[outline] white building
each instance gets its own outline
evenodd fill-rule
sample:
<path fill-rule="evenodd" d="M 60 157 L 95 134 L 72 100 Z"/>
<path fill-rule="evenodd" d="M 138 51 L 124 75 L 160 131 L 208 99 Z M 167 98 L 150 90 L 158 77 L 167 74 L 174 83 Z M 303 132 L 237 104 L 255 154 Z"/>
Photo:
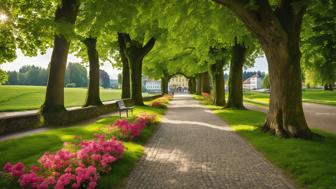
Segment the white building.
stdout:
<path fill-rule="evenodd" d="M 243 81 L 243 89 L 246 90 L 252 90 L 261 89 L 262 87 L 262 78 L 257 74 L 256 74 Z"/>
<path fill-rule="evenodd" d="M 168 87 L 169 91 L 182 92 L 187 92 L 188 90 L 188 82 L 189 80 L 185 77 L 182 75 L 178 75 L 170 79 L 169 84 L 168 82 Z"/>
<path fill-rule="evenodd" d="M 153 80 L 147 79 L 149 80 L 145 80 L 144 83 L 144 85 L 145 91 L 150 92 L 160 92 L 161 90 L 161 81 Z"/>

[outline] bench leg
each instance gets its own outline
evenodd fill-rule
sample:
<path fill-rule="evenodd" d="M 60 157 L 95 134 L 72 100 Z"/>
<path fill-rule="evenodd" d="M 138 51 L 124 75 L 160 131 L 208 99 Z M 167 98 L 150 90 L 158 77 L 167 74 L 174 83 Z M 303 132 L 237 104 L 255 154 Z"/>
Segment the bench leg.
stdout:
<path fill-rule="evenodd" d="M 128 110 L 126 110 L 126 113 L 128 119 Z"/>

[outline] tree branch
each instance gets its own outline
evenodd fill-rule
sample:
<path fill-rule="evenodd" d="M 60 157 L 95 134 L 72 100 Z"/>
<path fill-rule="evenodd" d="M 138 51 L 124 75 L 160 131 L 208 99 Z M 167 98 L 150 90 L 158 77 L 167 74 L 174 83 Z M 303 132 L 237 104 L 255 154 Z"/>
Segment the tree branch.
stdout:
<path fill-rule="evenodd" d="M 251 32 L 256 35 L 259 39 L 264 40 L 266 35 L 266 37 L 273 37 L 278 35 L 279 37 L 284 33 L 277 17 L 274 13 L 270 4 L 268 0 L 255 0 L 255 6 L 249 6 L 249 1 L 245 0 L 213 0 L 213 1 L 223 5 L 232 10 Z"/>
<path fill-rule="evenodd" d="M 147 45 L 143 46 L 142 51 L 144 55 L 148 54 L 153 47 L 154 47 L 156 40 L 156 39 L 152 37 L 146 44 Z"/>

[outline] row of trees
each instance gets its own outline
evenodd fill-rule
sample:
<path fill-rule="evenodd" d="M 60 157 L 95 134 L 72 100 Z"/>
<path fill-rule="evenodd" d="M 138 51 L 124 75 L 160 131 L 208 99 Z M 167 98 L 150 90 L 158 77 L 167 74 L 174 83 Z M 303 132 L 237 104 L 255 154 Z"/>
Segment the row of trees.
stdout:
<path fill-rule="evenodd" d="M 182 74 L 190 78 L 190 88 L 197 93 L 210 92 L 209 81 L 213 84 L 212 93 L 215 104 L 228 107 L 243 108 L 242 99 L 242 81 L 243 67 L 252 65 L 256 57 L 264 53 L 268 62 L 271 91 L 270 106 L 264 130 L 283 137 L 294 137 L 309 138 L 313 136 L 306 123 L 303 113 L 301 95 L 301 67 L 300 36 L 305 15 L 312 17 L 314 26 L 318 24 L 313 10 L 327 7 L 334 11 L 334 2 L 326 0 L 320 1 L 291 0 L 263 1 L 213 0 L 213 2 L 205 1 L 178 1 L 174 0 L 156 1 L 142 1 L 70 0 L 33 2 L 28 7 L 25 2 L 15 2 L 11 0 L 4 0 L 4 6 L 10 16 L 10 21 L 1 33 L 1 47 L 6 49 L 0 57 L 1 63 L 15 59 L 15 51 L 18 47 L 27 55 L 33 56 L 49 47 L 53 47 L 45 101 L 41 109 L 42 114 L 46 114 L 64 111 L 64 90 L 65 70 L 68 52 L 72 52 L 89 62 L 90 67 L 88 92 L 86 106 L 102 104 L 99 95 L 99 60 L 110 61 L 122 68 L 122 98 L 132 98 L 135 104 L 142 105 L 141 80 L 142 72 L 162 80 L 163 92 L 167 93 L 167 83 L 173 75 Z M 225 102 L 223 69 L 230 69 L 228 103 Z M 327 51 L 320 56 L 329 57 L 331 52 Z"/>
<path fill-rule="evenodd" d="M 8 85 L 25 85 L 46 86 L 47 84 L 49 71 L 46 69 L 32 65 L 26 65 L 22 67 L 18 71 L 10 71 L 6 73 L 8 75 L 4 83 Z M 87 71 L 85 67 L 80 64 L 76 63 L 69 63 L 65 72 L 65 76 L 64 85 L 67 87 L 88 87 L 88 80 Z M 110 88 L 110 79 L 108 73 L 103 70 L 100 70 L 100 85 L 105 88 Z"/>

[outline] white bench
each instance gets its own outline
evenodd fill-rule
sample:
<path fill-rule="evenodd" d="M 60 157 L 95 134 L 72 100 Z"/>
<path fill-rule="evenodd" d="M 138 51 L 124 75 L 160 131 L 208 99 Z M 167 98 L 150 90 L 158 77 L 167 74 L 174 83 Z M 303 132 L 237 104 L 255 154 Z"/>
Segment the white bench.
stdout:
<path fill-rule="evenodd" d="M 118 108 L 119 114 L 120 118 L 121 117 L 121 113 L 122 111 L 126 111 L 126 114 L 128 118 L 128 111 L 130 110 L 133 116 L 133 111 L 134 107 L 129 107 L 125 106 L 125 104 L 123 100 L 119 100 L 120 101 L 117 101 Z"/>

